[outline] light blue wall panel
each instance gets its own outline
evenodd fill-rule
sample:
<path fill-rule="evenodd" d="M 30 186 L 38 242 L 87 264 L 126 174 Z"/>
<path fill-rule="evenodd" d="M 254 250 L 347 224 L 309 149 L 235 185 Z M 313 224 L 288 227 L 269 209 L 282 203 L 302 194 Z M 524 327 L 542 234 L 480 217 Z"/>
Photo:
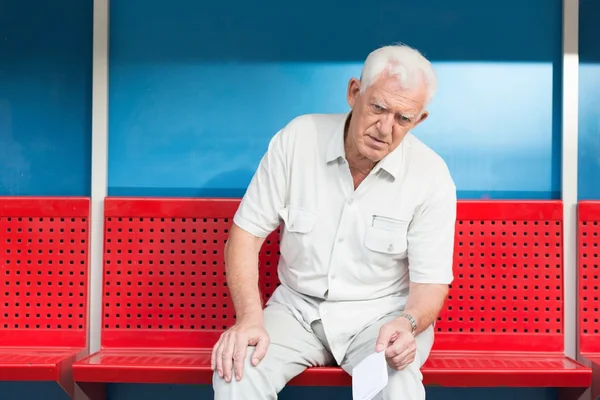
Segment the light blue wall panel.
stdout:
<path fill-rule="evenodd" d="M 345 91 L 348 79 L 359 74 L 362 61 L 373 47 L 402 40 L 422 50 L 434 61 L 441 79 L 440 94 L 431 107 L 432 117 L 415 132 L 444 156 L 449 164 L 462 198 L 560 198 L 560 103 L 561 5 L 560 0 L 510 1 L 494 3 L 463 0 L 450 3 L 439 0 L 400 3 L 386 0 L 368 8 L 358 1 L 345 2 L 342 8 L 336 2 L 311 0 L 295 3 L 266 0 L 259 4 L 235 1 L 223 4 L 178 0 L 167 3 L 156 0 L 130 0 L 111 4 L 109 195 L 219 196 L 242 196 L 270 137 L 290 119 L 306 112 L 346 112 Z"/>

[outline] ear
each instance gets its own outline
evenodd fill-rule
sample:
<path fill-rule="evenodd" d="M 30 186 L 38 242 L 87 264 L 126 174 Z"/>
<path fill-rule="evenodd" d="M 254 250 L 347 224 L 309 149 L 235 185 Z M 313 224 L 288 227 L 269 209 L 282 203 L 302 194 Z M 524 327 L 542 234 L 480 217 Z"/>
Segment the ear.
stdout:
<path fill-rule="evenodd" d="M 347 95 L 347 101 L 350 108 L 353 109 L 360 91 L 361 84 L 359 80 L 355 78 L 351 78 L 348 84 Z"/>
<path fill-rule="evenodd" d="M 416 121 L 413 127 L 413 128 L 417 126 L 426 119 L 429 115 L 428 111 L 423 111 L 423 114 L 422 112 L 421 116 L 418 121 Z"/>

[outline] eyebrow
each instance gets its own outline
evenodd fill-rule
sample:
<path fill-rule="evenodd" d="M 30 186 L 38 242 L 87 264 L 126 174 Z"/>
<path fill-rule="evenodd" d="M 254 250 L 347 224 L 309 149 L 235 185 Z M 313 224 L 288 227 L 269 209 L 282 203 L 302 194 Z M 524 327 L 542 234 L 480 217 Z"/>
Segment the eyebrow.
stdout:
<path fill-rule="evenodd" d="M 374 101 L 377 105 L 385 109 L 388 109 L 387 105 L 382 101 L 380 100 L 382 99 L 376 98 L 375 97 Z"/>
<path fill-rule="evenodd" d="M 380 107 L 381 107 L 386 110 L 388 110 L 388 106 L 379 98 L 374 98 L 374 103 L 375 103 Z M 394 114 L 399 114 L 400 116 L 409 120 L 410 121 L 412 121 L 416 116 L 413 114 L 406 114 L 400 113 L 396 113 Z"/>

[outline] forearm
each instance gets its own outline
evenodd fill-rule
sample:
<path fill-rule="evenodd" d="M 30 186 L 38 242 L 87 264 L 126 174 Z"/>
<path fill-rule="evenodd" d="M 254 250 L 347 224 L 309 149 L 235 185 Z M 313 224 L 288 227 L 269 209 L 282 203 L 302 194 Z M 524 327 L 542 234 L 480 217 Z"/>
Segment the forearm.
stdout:
<path fill-rule="evenodd" d="M 232 299 L 238 320 L 249 318 L 255 319 L 257 318 L 262 319 L 262 301 L 258 286 L 258 255 L 264 239 L 256 237 L 238 227 L 233 223 L 228 240 L 225 246 L 225 264 L 228 288 Z"/>
<path fill-rule="evenodd" d="M 415 319 L 417 326 L 416 335 L 427 329 L 432 324 L 435 322 L 443 306 L 448 293 L 448 285 L 442 284 L 420 284 L 411 282 L 410 287 L 410 291 L 405 309 L 405 313 L 409 314 Z"/>

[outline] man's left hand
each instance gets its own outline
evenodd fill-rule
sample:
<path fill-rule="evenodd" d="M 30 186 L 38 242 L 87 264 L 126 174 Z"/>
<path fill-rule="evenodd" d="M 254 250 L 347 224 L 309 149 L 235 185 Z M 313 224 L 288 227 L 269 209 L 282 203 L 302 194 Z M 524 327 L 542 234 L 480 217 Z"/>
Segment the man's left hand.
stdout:
<path fill-rule="evenodd" d="M 381 351 L 385 350 L 385 355 L 388 365 L 395 370 L 401 370 L 414 361 L 416 353 L 416 344 L 415 339 L 411 332 L 410 322 L 404 318 L 399 318 L 385 324 L 381 327 L 377 341 L 377 346 L 376 351 Z"/>

